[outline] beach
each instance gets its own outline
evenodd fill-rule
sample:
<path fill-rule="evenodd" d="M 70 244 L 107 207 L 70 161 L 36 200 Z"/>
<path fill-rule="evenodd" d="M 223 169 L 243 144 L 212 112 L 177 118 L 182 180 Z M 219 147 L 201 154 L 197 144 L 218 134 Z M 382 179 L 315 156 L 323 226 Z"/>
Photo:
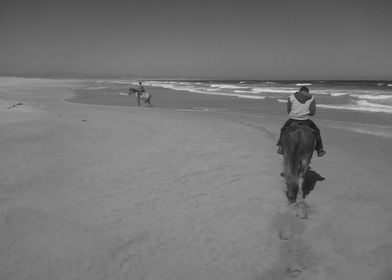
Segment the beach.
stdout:
<path fill-rule="evenodd" d="M 275 152 L 280 128 L 287 118 L 284 105 L 268 99 L 252 100 L 230 96 L 197 94 L 145 86 L 152 95 L 152 106 L 143 105 L 138 107 L 134 97 L 126 94 L 111 94 L 104 88 L 89 92 L 92 81 L 1 78 L 0 97 L 0 279 L 18 280 L 29 279 L 196 279 L 293 279 L 392 279 L 392 194 L 389 169 L 392 165 L 392 140 L 383 122 L 380 126 L 354 123 L 339 110 L 325 113 L 339 117 L 314 119 L 321 129 L 327 156 L 312 159 L 307 197 L 296 205 L 288 205 L 282 173 L 282 157 Z"/>

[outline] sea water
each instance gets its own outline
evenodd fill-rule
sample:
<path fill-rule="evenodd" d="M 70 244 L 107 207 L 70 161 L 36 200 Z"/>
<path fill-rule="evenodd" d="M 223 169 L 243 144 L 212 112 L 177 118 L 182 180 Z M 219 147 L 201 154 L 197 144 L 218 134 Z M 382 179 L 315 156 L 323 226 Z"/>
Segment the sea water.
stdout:
<path fill-rule="evenodd" d="M 252 80 L 207 80 L 184 79 L 180 80 L 143 80 L 144 86 L 148 87 L 169 89 L 180 92 L 197 95 L 217 95 L 230 97 L 234 99 L 248 100 L 250 113 L 255 103 L 263 107 L 263 113 L 272 114 L 285 114 L 285 105 L 289 96 L 299 90 L 300 86 L 307 86 L 316 99 L 317 107 L 316 119 L 348 124 L 361 132 L 392 136 L 392 81 L 326 81 L 274 81 Z M 139 81 L 124 79 L 122 80 L 97 80 L 86 89 L 91 90 L 103 90 L 126 95 L 128 87 L 137 87 Z M 242 106 L 241 110 L 246 110 L 246 106 Z M 216 108 L 220 109 L 232 109 L 230 108 Z"/>

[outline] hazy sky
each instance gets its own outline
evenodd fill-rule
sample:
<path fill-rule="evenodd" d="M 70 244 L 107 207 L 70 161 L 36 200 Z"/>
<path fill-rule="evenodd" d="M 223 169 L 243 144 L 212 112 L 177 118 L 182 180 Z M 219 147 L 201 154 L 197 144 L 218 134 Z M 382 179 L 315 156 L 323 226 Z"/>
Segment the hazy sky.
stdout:
<path fill-rule="evenodd" d="M 201 77 L 255 79 L 392 79 L 392 0 L 386 0 L 237 0 L 210 0 L 55 0 L 0 0 L 0 73 L 102 73 L 125 76 L 185 77 Z"/>

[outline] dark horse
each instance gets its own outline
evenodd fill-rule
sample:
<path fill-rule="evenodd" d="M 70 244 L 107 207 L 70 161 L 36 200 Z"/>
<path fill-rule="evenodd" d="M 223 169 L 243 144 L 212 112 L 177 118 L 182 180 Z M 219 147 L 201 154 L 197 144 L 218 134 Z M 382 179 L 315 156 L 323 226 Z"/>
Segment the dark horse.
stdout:
<path fill-rule="evenodd" d="M 140 103 L 140 99 L 143 99 L 145 103 L 150 104 L 151 104 L 151 99 L 152 95 L 146 92 L 142 92 L 142 94 L 138 89 L 132 88 L 130 88 L 129 91 L 128 95 L 130 96 L 132 94 L 136 94 L 137 101 L 139 106 L 141 105 Z"/>
<path fill-rule="evenodd" d="M 302 179 L 302 184 L 305 175 L 308 170 L 316 143 L 315 135 L 313 130 L 304 124 L 299 123 L 294 123 L 283 132 L 282 139 L 282 144 L 284 160 L 284 175 L 287 186 L 286 194 L 290 204 L 296 202 L 299 186 L 299 180 Z"/>

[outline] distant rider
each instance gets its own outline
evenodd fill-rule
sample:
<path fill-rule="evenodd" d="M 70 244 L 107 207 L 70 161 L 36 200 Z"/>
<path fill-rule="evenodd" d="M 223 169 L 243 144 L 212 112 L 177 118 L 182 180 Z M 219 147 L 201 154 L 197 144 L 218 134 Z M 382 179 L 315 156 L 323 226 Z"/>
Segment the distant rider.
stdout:
<path fill-rule="evenodd" d="M 138 105 L 140 106 L 141 104 L 140 105 L 140 100 L 142 95 L 145 91 L 144 86 L 143 86 L 141 81 L 140 80 L 139 84 L 137 93 L 136 93 Z"/>
<path fill-rule="evenodd" d="M 316 112 L 316 102 L 314 97 L 309 93 L 309 89 L 305 86 L 302 86 L 299 91 L 294 93 L 288 98 L 287 107 L 287 111 L 290 117 L 288 121 L 284 125 L 281 129 L 279 139 L 277 144 L 278 148 L 278 153 L 283 155 L 283 150 L 281 144 L 282 132 L 283 134 L 284 130 L 294 122 L 303 122 L 307 125 L 314 130 L 316 137 L 316 149 L 318 157 L 324 156 L 326 152 L 323 147 L 320 131 L 316 125 L 310 118 L 310 116 L 314 116 Z"/>

